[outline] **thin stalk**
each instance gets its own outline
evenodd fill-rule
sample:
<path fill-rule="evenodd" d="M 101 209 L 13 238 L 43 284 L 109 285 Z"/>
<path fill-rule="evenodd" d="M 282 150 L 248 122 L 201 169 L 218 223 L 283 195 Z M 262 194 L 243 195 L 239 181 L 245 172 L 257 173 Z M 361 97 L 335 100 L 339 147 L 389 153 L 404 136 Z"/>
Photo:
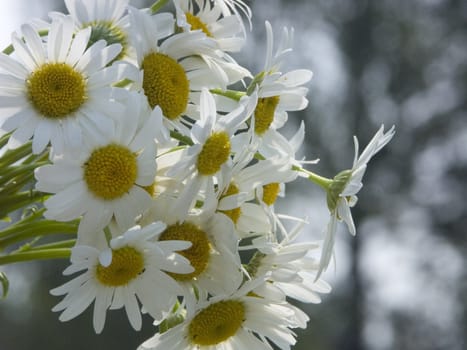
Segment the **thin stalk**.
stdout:
<path fill-rule="evenodd" d="M 151 14 L 155 14 L 156 13 L 164 6 L 165 6 L 168 1 L 169 0 L 158 0 L 150 7 L 151 13 Z"/>
<path fill-rule="evenodd" d="M 49 152 L 50 151 L 46 150 L 40 154 L 32 154 L 28 157 L 23 160 L 22 164 L 30 164 L 36 162 L 36 163 L 43 162 L 48 162 L 49 164 Z"/>
<path fill-rule="evenodd" d="M 265 74 L 265 72 L 263 71 L 259 73 L 258 73 L 253 79 L 247 89 L 246 93 L 249 97 L 255 90 L 257 85 L 261 84 L 262 80 L 263 81 Z"/>
<path fill-rule="evenodd" d="M 18 253 L 2 256 L 0 256 L 0 265 L 4 265 L 13 263 L 29 261 L 38 260 L 63 259 L 69 258 L 71 254 L 71 248 L 58 248 L 56 249 L 51 249 L 37 250 Z"/>
<path fill-rule="evenodd" d="M 229 90 L 215 89 L 211 89 L 210 92 L 214 94 L 220 95 L 231 99 L 236 101 L 240 101 L 241 98 L 246 95 L 246 93 L 241 91 Z"/>
<path fill-rule="evenodd" d="M 33 181 L 34 177 L 34 173 L 30 172 L 32 173 L 28 173 L 22 174 L 16 177 L 14 181 L 10 181 L 10 183 L 6 186 L 0 188 L 0 204 L 3 200 L 3 198 L 6 198 L 11 195 L 17 194 L 20 190 L 24 189 L 26 185 L 31 183 Z M 27 192 L 31 192 L 32 190 L 31 191 L 27 191 Z"/>
<path fill-rule="evenodd" d="M 123 88 L 127 86 L 128 85 L 134 81 L 128 79 L 124 79 L 112 85 L 115 87 Z"/>
<path fill-rule="evenodd" d="M 76 234 L 78 225 L 77 222 L 67 223 L 58 222 L 46 220 L 42 220 L 32 224 L 22 225 L 18 227 L 8 228 L 2 231 L 1 234 L 3 238 L 0 239 L 0 250 L 2 250 L 9 245 L 38 236 L 42 236 L 60 234 Z"/>
<path fill-rule="evenodd" d="M 70 239 L 68 240 L 64 240 L 62 241 L 45 244 L 40 245 L 31 247 L 28 251 L 42 250 L 49 249 L 68 248 L 72 248 L 76 243 L 76 239 Z"/>
<path fill-rule="evenodd" d="M 172 130 L 171 132 L 170 130 L 170 136 L 179 141 L 185 144 L 186 145 L 193 145 L 193 141 L 188 137 L 183 135 L 176 131 Z"/>
<path fill-rule="evenodd" d="M 32 191 L 27 191 L 5 196 L 0 192 L 0 218 L 6 217 L 10 213 L 18 209 L 23 208 L 42 200 L 49 195 L 38 191 L 30 190 Z"/>
<path fill-rule="evenodd" d="M 46 208 L 42 208 L 38 209 L 34 208 L 30 208 L 29 211 L 31 212 L 29 215 L 25 215 L 19 220 L 15 222 L 3 230 L 0 230 L 0 237 L 8 235 L 9 234 L 3 234 L 3 232 L 5 232 L 9 230 L 9 232 L 13 232 L 14 229 L 19 226 L 28 224 L 37 219 L 41 217 L 46 210 Z"/>
<path fill-rule="evenodd" d="M 22 174 L 26 172 L 31 173 L 36 168 L 40 166 L 48 164 L 48 162 L 44 161 L 40 162 L 39 162 L 31 164 L 12 166 L 7 169 L 3 171 L 2 175 L 0 178 L 0 186 L 6 183 L 17 176 Z"/>
<path fill-rule="evenodd" d="M 293 170 L 298 171 L 304 173 L 308 175 L 308 180 L 318 185 L 327 191 L 332 183 L 333 183 L 333 180 L 319 175 L 303 168 L 294 165 L 292 168 Z"/>
<path fill-rule="evenodd" d="M 10 165 L 14 163 L 31 154 L 32 150 L 32 142 L 29 141 L 23 145 L 15 149 L 6 151 L 0 158 L 0 167 L 4 167 L 6 165 Z"/>
<path fill-rule="evenodd" d="M 0 137 L 0 148 L 2 148 L 7 144 L 9 139 L 11 135 L 11 133 L 8 133 Z"/>

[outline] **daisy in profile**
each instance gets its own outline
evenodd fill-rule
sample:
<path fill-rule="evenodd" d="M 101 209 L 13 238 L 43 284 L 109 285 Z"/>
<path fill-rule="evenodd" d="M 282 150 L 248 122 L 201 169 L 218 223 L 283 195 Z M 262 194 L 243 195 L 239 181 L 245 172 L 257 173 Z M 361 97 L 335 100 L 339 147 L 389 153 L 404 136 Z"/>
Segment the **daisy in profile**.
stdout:
<path fill-rule="evenodd" d="M 199 298 L 206 298 L 208 294 L 215 295 L 231 293 L 238 289 L 243 280 L 243 273 L 237 247 L 238 241 L 232 223 L 225 215 L 203 211 L 190 214 L 184 221 L 179 221 L 174 199 L 170 197 L 160 196 L 153 201 L 151 207 L 138 222 L 142 226 L 148 223 L 161 220 L 167 224 L 167 228 L 158 236 L 159 241 L 172 240 L 179 240 L 191 242 L 191 247 L 178 253 L 189 260 L 195 271 L 189 274 L 172 274 L 170 275 L 181 284 L 189 303 L 193 298 L 195 290 Z"/>
<path fill-rule="evenodd" d="M 240 51 L 244 45 L 246 40 L 246 34 L 243 22 L 240 16 L 234 14 L 222 13 L 221 8 L 215 4 L 208 0 L 181 0 L 178 5 L 181 9 L 177 9 L 177 23 L 184 23 L 180 28 L 185 32 L 196 31 L 200 31 L 205 34 L 208 38 L 214 41 L 218 49 L 219 57 L 211 55 L 198 58 L 205 61 L 213 72 L 217 72 L 218 76 L 222 78 L 222 84 L 217 86 L 224 89 L 227 85 L 241 80 L 247 77 L 252 78 L 251 73 L 246 69 L 238 64 L 228 53 Z"/>
<path fill-rule="evenodd" d="M 186 183 L 177 200 L 177 206 L 181 215 L 180 220 L 182 220 L 194 205 L 200 193 L 204 193 L 204 207 L 211 207 L 216 200 L 218 195 L 222 194 L 225 188 L 229 186 L 231 170 L 233 164 L 232 153 L 240 153 L 240 149 L 235 149 L 231 146 L 237 143 L 233 140 L 238 129 L 252 113 L 256 100 L 256 95 L 243 98 L 238 108 L 226 115 L 218 116 L 214 96 L 206 89 L 202 89 L 200 105 L 200 119 L 195 123 L 189 132 L 194 144 L 187 148 L 184 158 L 170 170 L 169 175 L 173 176 Z"/>
<path fill-rule="evenodd" d="M 92 0 L 65 0 L 65 4 L 68 11 L 75 24 L 76 31 L 89 27 L 91 28 L 91 33 L 89 46 L 95 42 L 102 39 L 109 44 L 119 43 L 123 48 L 115 60 L 134 58 L 134 50 L 129 44 L 128 36 L 129 30 L 129 18 L 127 14 L 127 7 L 130 0 L 102 0 L 98 1 Z M 51 12 L 49 15 L 52 19 L 65 16 L 62 12 Z"/>
<path fill-rule="evenodd" d="M 209 5 L 217 15 L 212 17 L 219 17 L 220 14 L 224 17 L 228 17 L 234 15 L 240 19 L 242 13 L 249 22 L 251 28 L 251 19 L 252 15 L 251 10 L 245 2 L 241 0 L 173 0 L 174 5 L 176 10 L 177 24 L 180 27 L 185 27 L 187 24 L 192 25 L 186 15 L 186 11 L 187 7 L 193 7 L 193 2 L 195 2 L 200 9 Z M 242 21 L 242 32 L 244 30 Z"/>
<path fill-rule="evenodd" d="M 329 293 L 331 289 L 330 285 L 322 279 L 316 279 L 319 269 L 319 265 L 315 258 L 309 253 L 321 247 L 317 244 L 312 242 L 298 243 L 293 243 L 304 224 L 302 221 L 294 227 L 281 242 L 277 242 L 269 237 L 260 237 L 253 240 L 251 248 L 258 250 L 248 264 L 246 268 L 252 278 L 259 278 L 266 275 L 265 282 L 257 286 L 254 290 L 256 294 L 266 298 L 282 302 L 288 297 L 298 300 L 305 303 L 321 303 L 320 293 Z"/>
<path fill-rule="evenodd" d="M 58 296 L 65 295 L 62 301 L 51 310 L 58 312 L 62 312 L 59 319 L 65 321 L 71 320 L 83 312 L 94 301 L 93 323 L 96 333 L 101 333 L 104 327 L 107 310 L 124 308 L 130 323 L 135 330 L 141 330 L 142 320 L 139 302 L 152 317 L 161 320 L 164 314 L 168 313 L 176 301 L 176 297 L 181 293 L 180 287 L 169 274 L 174 273 L 184 274 L 194 271 L 188 261 L 176 252 L 190 247 L 191 243 L 179 241 L 169 241 L 159 242 L 153 240 L 167 227 L 163 223 L 157 222 L 142 228 L 135 226 L 122 235 L 110 241 L 110 248 L 99 249 L 95 246 L 77 245 L 72 249 L 71 264 L 62 274 L 69 275 L 82 271 L 80 275 L 61 286 L 51 290 L 51 294 Z"/>
<path fill-rule="evenodd" d="M 246 38 L 245 29 L 241 18 L 234 14 L 223 14 L 221 8 L 215 4 L 212 4 L 210 0 L 180 0 L 177 4 L 177 23 L 184 23 L 187 25 L 181 27 L 186 31 L 200 30 L 209 37 L 215 40 L 219 48 L 225 52 L 236 52 L 240 51 L 244 44 Z"/>
<path fill-rule="evenodd" d="M 335 176 L 330 185 L 327 192 L 327 204 L 330 211 L 330 219 L 328 223 L 323 246 L 318 277 L 328 266 L 333 253 L 334 241 L 338 221 L 344 221 L 348 228 L 350 234 L 355 235 L 356 231 L 350 208 L 356 205 L 358 199 L 356 195 L 363 186 L 362 179 L 367 168 L 367 164 L 373 156 L 381 150 L 392 138 L 395 132 L 394 126 L 385 133 L 382 125 L 359 157 L 359 145 L 358 140 L 354 135 L 355 154 L 352 168 L 341 172 Z"/>
<path fill-rule="evenodd" d="M 271 25 L 266 20 L 267 48 L 265 65 L 263 71 L 254 79 L 258 80 L 258 103 L 254 115 L 254 133 L 261 142 L 259 150 L 263 156 L 269 157 L 269 154 L 277 154 L 278 151 L 284 154 L 290 153 L 289 149 L 293 148 L 281 134 L 277 132 L 286 122 L 288 118 L 288 112 L 302 110 L 307 107 L 308 103 L 306 96 L 308 89 L 302 86 L 311 80 L 312 76 L 312 72 L 305 69 L 294 70 L 286 73 L 281 73 L 281 66 L 283 61 L 292 51 L 291 44 L 293 33 L 284 28 L 279 47 L 273 52 L 273 34 Z"/>
<path fill-rule="evenodd" d="M 14 149 L 32 138 L 33 153 L 41 153 L 50 142 L 56 154 L 61 154 L 65 148 L 79 149 L 83 143 L 83 130 L 87 129 L 103 131 L 114 128 L 112 117 L 120 106 L 116 104 L 101 103 L 110 98 L 112 89 L 109 85 L 121 79 L 121 73 L 118 67 L 106 67 L 119 54 L 122 48 L 120 44 L 107 45 L 105 41 L 101 40 L 88 47 L 91 34 L 90 28 L 75 32 L 72 18 L 55 19 L 51 24 L 46 44 L 29 23 L 22 26 L 22 35 L 13 32 L 12 39 L 15 53 L 11 57 L 0 53 L 0 68 L 3 72 L 0 76 L 0 132 L 12 132 L 7 146 Z"/>
<path fill-rule="evenodd" d="M 132 43 L 135 47 L 140 75 L 137 83 L 146 97 L 151 109 L 159 105 L 165 118 L 165 125 L 167 129 L 176 128 L 185 134 L 190 133 L 180 117 L 184 115 L 198 119 L 199 109 L 197 104 L 199 100 L 199 93 L 203 87 L 210 88 L 225 87 L 229 81 L 224 71 L 217 69 L 218 65 L 210 66 L 208 62 L 210 57 L 220 58 L 216 43 L 200 31 L 174 34 L 168 38 L 166 37 L 173 33 L 174 20 L 165 17 L 158 20 L 159 15 L 153 16 L 146 12 L 129 7 L 132 30 Z"/>
<path fill-rule="evenodd" d="M 279 349 L 288 349 L 296 343 L 295 334 L 290 328 L 304 327 L 308 319 L 302 311 L 286 303 L 279 303 L 263 298 L 252 295 L 251 291 L 257 281 L 247 283 L 233 295 L 215 297 L 206 302 L 200 302 L 192 309 L 188 309 L 187 316 L 184 322 L 161 334 L 159 333 L 142 344 L 137 350 L 176 350 L 180 349 L 193 350 L 240 349 L 272 349 L 271 343 L 275 344 Z"/>
<path fill-rule="evenodd" d="M 156 150 L 155 135 L 157 131 L 157 119 L 161 118 L 159 107 L 152 111 L 147 107 L 143 96 L 133 92 L 128 98 L 125 108 L 120 115 L 119 122 L 115 128 L 109 128 L 104 135 L 89 132 L 79 157 L 57 156 L 52 158 L 52 164 L 37 168 L 35 175 L 37 180 L 36 189 L 55 194 L 44 202 L 46 209 L 45 217 L 60 221 L 68 221 L 82 216 L 78 230 L 78 244 L 93 244 L 95 232 L 104 228 L 113 218 L 122 232 L 135 225 L 136 217 L 149 207 L 152 199 L 145 187 L 153 184 L 156 172 Z"/>

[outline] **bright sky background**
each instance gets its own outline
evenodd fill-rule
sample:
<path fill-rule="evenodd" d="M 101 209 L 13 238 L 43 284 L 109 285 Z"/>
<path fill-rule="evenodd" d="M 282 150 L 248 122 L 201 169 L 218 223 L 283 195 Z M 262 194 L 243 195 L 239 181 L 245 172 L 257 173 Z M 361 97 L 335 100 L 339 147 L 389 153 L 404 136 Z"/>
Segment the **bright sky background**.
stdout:
<path fill-rule="evenodd" d="M 49 12 L 55 9 L 54 6 L 55 4 L 53 0 L 29 1 L 10 1 L 4 0 L 0 2 L 0 46 L 2 50 L 10 44 L 10 40 L 11 32 L 19 29 L 22 23 L 31 19 L 31 14 L 38 17 L 44 18 L 47 14 Z"/>

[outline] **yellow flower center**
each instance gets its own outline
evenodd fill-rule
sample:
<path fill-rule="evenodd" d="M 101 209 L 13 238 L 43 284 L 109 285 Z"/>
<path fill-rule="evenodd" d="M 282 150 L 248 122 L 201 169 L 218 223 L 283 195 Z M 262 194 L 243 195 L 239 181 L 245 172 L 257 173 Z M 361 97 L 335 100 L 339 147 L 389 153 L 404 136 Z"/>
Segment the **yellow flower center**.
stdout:
<path fill-rule="evenodd" d="M 112 200 L 120 197 L 127 193 L 134 184 L 137 177 L 137 163 L 136 154 L 132 153 L 129 149 L 123 146 L 114 144 L 95 149 L 84 164 L 84 178 L 89 190 L 98 197 L 107 200 Z"/>
<path fill-rule="evenodd" d="M 83 24 L 83 28 L 91 27 L 91 35 L 88 43 L 88 47 L 92 46 L 96 42 L 102 39 L 106 41 L 108 45 L 118 43 L 122 45 L 122 50 L 118 56 L 114 60 L 118 60 L 123 58 L 126 54 L 128 43 L 128 39 L 126 33 L 123 31 L 111 21 L 94 21 L 87 23 Z"/>
<path fill-rule="evenodd" d="M 205 33 L 208 37 L 212 37 L 212 35 L 207 26 L 200 18 L 188 12 L 186 14 L 185 12 L 187 22 L 191 25 L 191 29 L 192 31 L 196 30 L 200 30 Z"/>
<path fill-rule="evenodd" d="M 210 305 L 198 313 L 191 321 L 188 328 L 188 332 L 191 343 L 202 346 L 212 346 L 220 343 L 235 335 L 242 325 L 245 319 L 245 306 L 243 302 L 235 300 L 228 300 L 226 301 L 221 301 Z"/>
<path fill-rule="evenodd" d="M 96 266 L 96 277 L 99 281 L 101 283 L 106 286 L 117 287 L 126 285 L 140 274 L 144 272 L 144 258 L 140 252 L 132 247 L 123 247 L 112 252 L 112 260 L 110 265 L 105 267 L 100 264 Z"/>
<path fill-rule="evenodd" d="M 197 168 L 200 174 L 208 176 L 213 175 L 219 171 L 222 165 L 228 160 L 230 153 L 231 148 L 229 135 L 225 132 L 216 132 L 211 135 L 206 141 L 198 157 L 197 162 Z"/>
<path fill-rule="evenodd" d="M 143 58 L 142 67 L 144 71 L 143 78 L 143 86 L 144 92 L 147 97 L 149 104 L 152 108 L 159 105 L 165 117 L 171 120 L 175 119 L 185 112 L 188 103 L 189 89 L 189 82 L 183 67 L 177 61 L 166 55 L 152 52 Z"/>
<path fill-rule="evenodd" d="M 53 119 L 58 118 L 62 118 L 68 116 L 80 108 L 87 99 L 86 82 L 85 77 L 79 72 L 75 70 L 70 66 L 64 63 L 46 63 L 32 73 L 27 80 L 27 95 L 35 110 L 45 117 Z"/>
<path fill-rule="evenodd" d="M 161 235 L 159 239 L 160 241 L 171 240 L 179 240 L 190 241 L 192 244 L 191 248 L 177 252 L 189 260 L 194 269 L 193 273 L 185 274 L 169 273 L 173 278 L 179 281 L 189 281 L 198 276 L 205 271 L 209 261 L 210 255 L 210 243 L 207 234 L 197 226 L 189 222 L 185 222 L 181 224 L 175 224 L 168 227 L 166 229 Z"/>
<path fill-rule="evenodd" d="M 269 128 L 274 119 L 275 110 L 279 102 L 279 96 L 272 96 L 274 97 L 259 98 L 254 114 L 255 120 L 255 134 L 261 135 L 265 133 Z"/>
<path fill-rule="evenodd" d="M 241 214 L 241 207 L 231 209 L 227 210 L 221 210 L 220 212 L 226 215 L 236 224 L 238 221 Z M 237 194 L 239 193 L 239 189 L 237 185 L 233 183 L 231 183 L 228 188 L 223 194 L 221 197 L 221 199 L 228 196 Z"/>
<path fill-rule="evenodd" d="M 269 206 L 273 205 L 275 202 L 280 191 L 280 184 L 278 183 L 269 183 L 271 184 L 264 185 L 263 188 L 263 199 L 262 197 L 263 202 Z"/>

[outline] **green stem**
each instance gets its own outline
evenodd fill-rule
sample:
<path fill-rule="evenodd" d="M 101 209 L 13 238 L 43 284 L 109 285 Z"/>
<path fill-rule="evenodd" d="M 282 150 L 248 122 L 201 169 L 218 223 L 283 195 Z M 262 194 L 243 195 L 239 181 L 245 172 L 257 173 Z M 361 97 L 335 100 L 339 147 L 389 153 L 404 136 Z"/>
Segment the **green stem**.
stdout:
<path fill-rule="evenodd" d="M 2 250 L 9 245 L 38 236 L 60 234 L 76 234 L 78 226 L 78 220 L 66 223 L 49 220 L 43 220 L 37 222 L 20 225 L 6 228 L 6 229 L 0 232 L 1 237 L 0 242 L 0 250 Z"/>
<path fill-rule="evenodd" d="M 150 7 L 151 13 L 152 14 L 154 14 L 158 12 L 168 1 L 169 0 L 158 0 Z"/>
<path fill-rule="evenodd" d="M 0 265 L 4 265 L 18 262 L 22 262 L 36 260 L 61 259 L 65 259 L 70 257 L 71 253 L 71 248 L 59 248 L 57 249 L 51 249 L 37 250 L 18 253 L 2 256 L 0 256 Z"/>
<path fill-rule="evenodd" d="M 11 132 L 6 134 L 1 137 L 0 138 L 0 148 L 2 148 L 6 145 L 8 141 L 10 136 L 11 136 Z"/>
<path fill-rule="evenodd" d="M 309 180 L 323 188 L 323 189 L 327 191 L 333 182 L 333 180 L 319 175 L 298 166 L 295 165 L 291 168 L 296 171 L 302 172 L 308 175 L 308 180 Z"/>
<path fill-rule="evenodd" d="M 176 131 L 172 130 L 171 132 L 170 130 L 170 136 L 175 139 L 181 142 L 186 145 L 193 145 L 193 141 L 188 137 L 183 135 Z"/>
<path fill-rule="evenodd" d="M 123 88 L 127 86 L 128 85 L 134 81 L 128 79 L 124 79 L 112 85 L 115 87 L 122 88 Z"/>
<path fill-rule="evenodd" d="M 258 152 L 256 152 L 254 156 L 255 159 L 260 160 L 265 160 L 266 158 Z"/>
<path fill-rule="evenodd" d="M 265 73 L 263 70 L 262 72 L 258 73 L 253 79 L 247 89 L 246 94 L 249 96 L 253 93 L 256 88 L 257 85 L 261 84 L 262 80 L 263 81 L 265 74 Z"/>
<path fill-rule="evenodd" d="M 0 178 L 0 186 L 1 186 L 17 176 L 18 176 L 26 172 L 27 173 L 31 173 L 35 170 L 34 169 L 40 166 L 48 164 L 48 162 L 42 161 L 43 162 L 39 162 L 31 164 L 24 165 L 12 166 L 4 170 L 1 177 Z"/>
<path fill-rule="evenodd" d="M 34 251 L 38 250 L 51 249 L 66 248 L 70 248 L 74 247 L 76 243 L 76 239 L 71 239 L 69 240 L 64 240 L 62 241 L 45 244 L 40 245 L 31 247 L 29 251 Z"/>
<path fill-rule="evenodd" d="M 14 48 L 12 44 L 11 44 L 5 48 L 2 52 L 7 55 L 9 55 L 14 52 Z"/>
<path fill-rule="evenodd" d="M 32 154 L 28 157 L 24 159 L 23 164 L 28 164 L 44 162 L 50 163 L 49 158 L 49 151 L 47 148 L 43 153 L 39 154 Z"/>
<path fill-rule="evenodd" d="M 13 230 L 17 227 L 28 224 L 32 222 L 42 216 L 46 209 L 46 208 L 37 209 L 36 207 L 30 207 L 32 208 L 27 208 L 24 213 L 22 213 L 22 217 L 17 221 L 16 221 L 3 230 L 0 230 L 0 238 L 3 236 L 10 234 L 8 233 L 3 234 L 5 233 L 3 232 L 14 232 Z M 27 213 L 26 211 L 27 209 L 28 211 Z"/>
<path fill-rule="evenodd" d="M 215 89 L 211 89 L 210 92 L 214 94 L 220 95 L 231 99 L 236 101 L 240 101 L 241 98 L 246 95 L 246 93 L 241 91 L 229 90 Z"/>
<path fill-rule="evenodd" d="M 14 181 L 10 181 L 6 186 L 0 187 L 0 207 L 6 197 L 8 202 L 8 196 L 17 195 L 20 190 L 24 189 L 26 185 L 31 183 L 34 179 L 34 175 L 31 171 L 31 173 L 24 173 L 17 176 Z M 33 191 L 32 190 L 27 192 Z"/>
<path fill-rule="evenodd" d="M 31 154 L 32 150 L 32 142 L 30 141 L 26 143 L 15 149 L 9 150 L 4 153 L 0 158 L 0 167 L 4 167 L 6 165 L 10 165 L 14 163 Z"/>
<path fill-rule="evenodd" d="M 0 219 L 6 217 L 10 213 L 18 209 L 23 208 L 42 200 L 49 195 L 38 191 L 32 190 L 30 191 L 26 191 L 9 195 L 8 196 L 8 192 L 5 196 L 5 191 L 0 192 Z M 16 184 L 15 187 L 19 187 Z"/>

